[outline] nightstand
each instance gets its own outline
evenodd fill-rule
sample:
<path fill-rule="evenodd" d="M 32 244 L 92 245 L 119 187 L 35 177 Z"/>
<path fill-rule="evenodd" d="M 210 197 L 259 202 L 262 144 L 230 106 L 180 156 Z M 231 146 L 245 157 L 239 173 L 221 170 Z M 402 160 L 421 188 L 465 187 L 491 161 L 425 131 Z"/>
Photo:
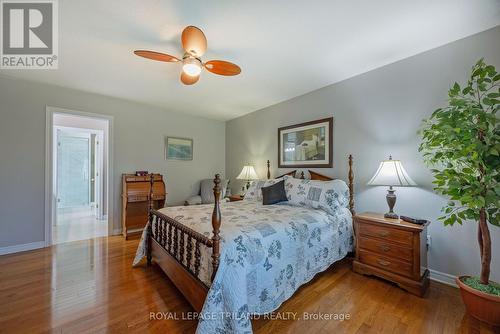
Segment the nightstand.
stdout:
<path fill-rule="evenodd" d="M 356 257 L 353 263 L 353 270 L 360 274 L 377 276 L 393 282 L 409 292 L 418 296 L 423 296 L 429 285 L 429 272 L 427 268 L 427 225 L 419 225 L 405 222 L 399 219 L 384 218 L 383 214 L 366 212 L 355 216 L 354 221 L 356 236 Z"/>
<path fill-rule="evenodd" d="M 243 196 L 241 195 L 231 195 L 233 196 L 229 196 L 229 201 L 232 202 L 239 201 L 243 200 Z"/>

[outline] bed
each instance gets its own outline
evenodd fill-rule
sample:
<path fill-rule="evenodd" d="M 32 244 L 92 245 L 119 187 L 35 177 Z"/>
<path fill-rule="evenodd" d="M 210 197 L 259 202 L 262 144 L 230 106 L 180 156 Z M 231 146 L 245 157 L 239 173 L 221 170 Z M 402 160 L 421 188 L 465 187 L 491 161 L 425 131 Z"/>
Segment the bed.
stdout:
<path fill-rule="evenodd" d="M 198 333 L 232 332 L 236 333 L 251 332 L 250 315 L 273 312 L 302 285 L 312 279 L 316 274 L 325 270 L 332 264 L 346 256 L 353 246 L 352 216 L 354 212 L 352 156 L 349 156 L 349 178 L 348 185 L 342 181 L 337 182 L 342 194 L 335 210 L 330 212 L 300 205 L 277 204 L 264 206 L 261 201 L 247 200 L 220 204 L 220 178 L 217 174 L 214 180 L 215 204 L 190 207 L 169 207 L 158 210 L 150 208 L 149 221 L 144 231 L 134 263 L 138 263 L 143 256 L 147 257 L 148 264 L 155 262 L 167 275 L 199 314 Z M 313 180 L 332 180 L 328 177 L 309 171 Z M 295 174 L 294 170 L 280 177 L 285 178 Z M 268 165 L 268 179 L 270 174 Z"/>

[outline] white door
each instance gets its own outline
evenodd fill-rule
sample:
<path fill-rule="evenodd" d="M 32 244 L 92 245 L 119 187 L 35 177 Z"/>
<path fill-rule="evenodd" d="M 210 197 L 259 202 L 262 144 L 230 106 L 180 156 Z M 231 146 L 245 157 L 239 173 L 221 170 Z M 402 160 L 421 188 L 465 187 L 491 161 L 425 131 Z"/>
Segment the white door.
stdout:
<path fill-rule="evenodd" d="M 84 134 L 58 131 L 57 160 L 57 208 L 64 208 L 90 206 L 90 138 L 89 134 Z"/>

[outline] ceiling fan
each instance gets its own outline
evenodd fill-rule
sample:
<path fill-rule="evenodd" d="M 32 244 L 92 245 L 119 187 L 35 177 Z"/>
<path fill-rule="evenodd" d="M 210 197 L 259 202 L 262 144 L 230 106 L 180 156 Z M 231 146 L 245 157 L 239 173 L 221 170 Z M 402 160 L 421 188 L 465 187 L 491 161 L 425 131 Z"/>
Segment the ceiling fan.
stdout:
<path fill-rule="evenodd" d="M 157 61 L 170 62 L 182 62 L 181 82 L 187 85 L 192 85 L 198 81 L 203 68 L 215 74 L 226 76 L 231 76 L 238 75 L 241 71 L 240 67 L 230 62 L 219 60 L 212 60 L 202 63 L 201 56 L 206 52 L 207 46 L 207 40 L 202 30 L 194 26 L 188 26 L 183 30 L 181 38 L 182 45 L 185 51 L 182 60 L 174 56 L 167 54 L 153 51 L 143 50 L 135 50 L 134 53 L 139 56 Z"/>

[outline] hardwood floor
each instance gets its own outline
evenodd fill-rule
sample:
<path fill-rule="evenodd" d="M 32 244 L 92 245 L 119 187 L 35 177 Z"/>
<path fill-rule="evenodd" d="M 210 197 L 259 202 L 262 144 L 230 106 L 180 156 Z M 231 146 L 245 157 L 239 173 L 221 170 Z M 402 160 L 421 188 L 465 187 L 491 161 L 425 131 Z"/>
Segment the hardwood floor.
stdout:
<path fill-rule="evenodd" d="M 180 317 L 189 315 L 192 309 L 157 266 L 130 268 L 138 240 L 125 241 L 121 236 L 60 244 L 49 248 L 0 257 L 0 333 L 145 333 L 193 333 L 196 328 L 196 320 L 150 320 L 150 312 L 172 312 Z M 500 333 L 499 329 L 489 327 L 466 315 L 457 289 L 433 282 L 426 296 L 422 299 L 409 294 L 387 282 L 352 273 L 349 262 L 345 261 L 335 265 L 302 288 L 288 301 L 281 306 L 275 316 L 292 316 L 288 312 L 297 312 L 300 319 L 277 320 L 261 319 L 253 321 L 254 333 Z M 349 314 L 350 320 L 304 320 L 304 313 Z"/>

